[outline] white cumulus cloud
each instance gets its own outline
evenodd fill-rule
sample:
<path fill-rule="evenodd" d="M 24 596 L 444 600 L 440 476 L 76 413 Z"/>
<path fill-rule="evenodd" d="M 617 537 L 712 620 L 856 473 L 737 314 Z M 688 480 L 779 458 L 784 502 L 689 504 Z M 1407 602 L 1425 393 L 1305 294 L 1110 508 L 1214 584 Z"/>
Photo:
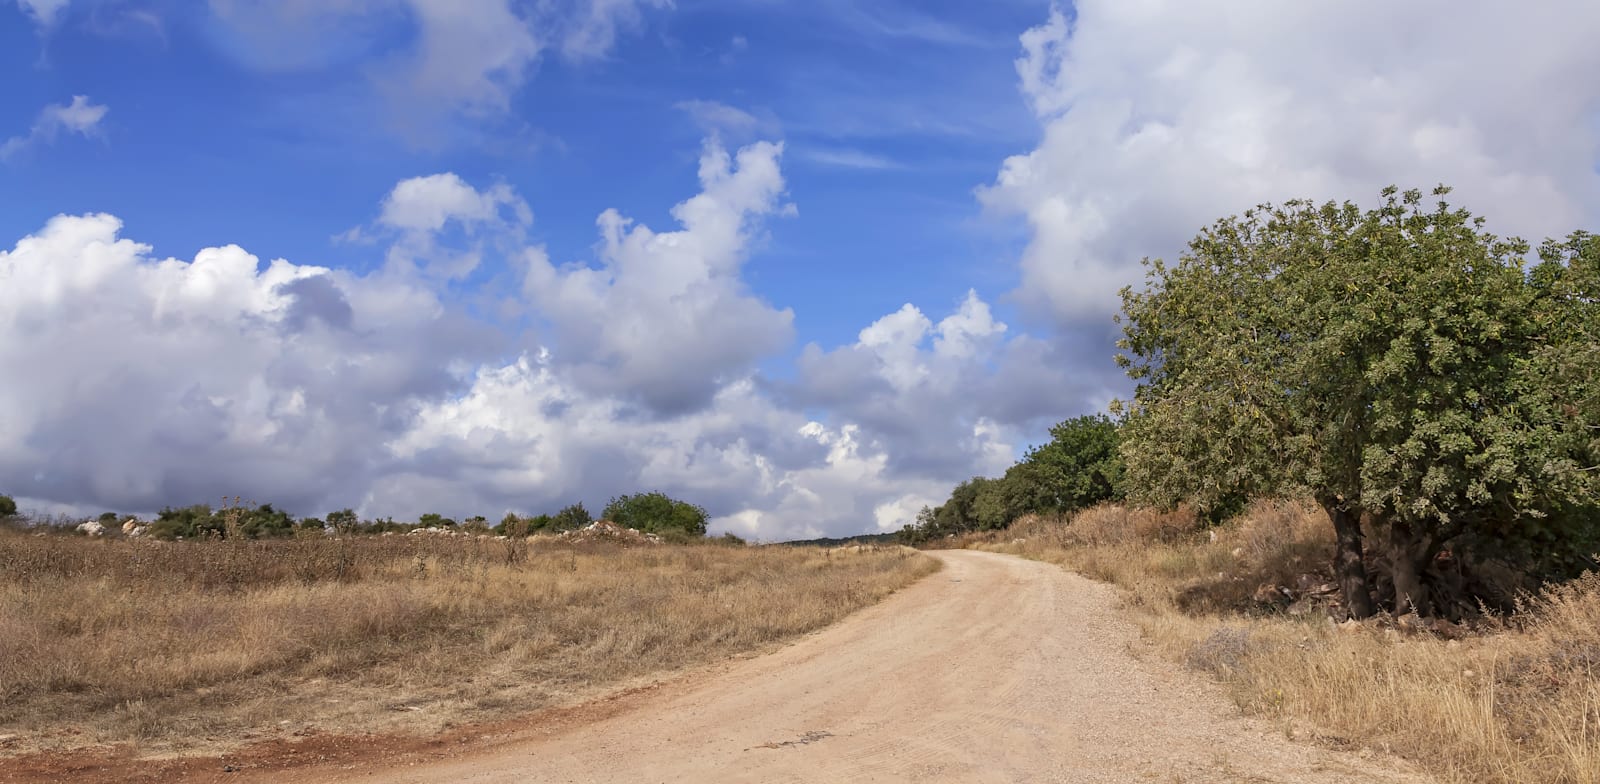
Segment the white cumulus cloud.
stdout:
<path fill-rule="evenodd" d="M 1015 447 L 1054 418 L 1076 409 L 1093 392 L 1068 377 L 1070 366 L 1055 356 L 1047 344 L 1026 336 L 1007 337 L 1008 326 L 994 319 L 988 304 L 970 290 L 954 311 L 936 323 L 911 303 L 861 329 L 856 343 L 828 351 L 812 343 L 803 350 L 797 364 L 798 378 L 780 386 L 786 398 L 802 408 L 820 408 L 857 428 L 857 438 L 884 452 L 886 473 L 898 477 L 940 477 L 955 481 L 975 475 L 1001 473 L 1015 458 Z"/>
<path fill-rule="evenodd" d="M 499 220 L 502 207 L 510 208 L 522 223 L 531 222 L 531 212 L 506 184 L 499 184 L 481 193 L 456 175 L 448 173 L 406 179 L 397 184 L 383 202 L 379 223 L 405 231 L 436 232 L 452 221 L 464 226 L 470 227 Z"/>
<path fill-rule="evenodd" d="M 429 290 L 389 277 L 359 278 L 337 271 L 276 260 L 266 264 L 235 245 L 202 250 L 190 261 L 154 258 L 149 247 L 121 237 L 121 222 L 109 215 L 60 216 L 0 255 L 0 363 L 27 371 L 0 387 L 0 484 L 25 497 L 104 508 L 147 511 L 164 504 L 201 502 L 241 493 L 308 512 L 364 486 L 383 465 L 372 457 L 374 447 L 407 426 L 421 401 L 445 395 L 468 381 L 451 366 L 475 366 L 494 354 L 501 338 L 448 309 Z"/>
<path fill-rule="evenodd" d="M 788 214 L 779 144 L 759 142 L 731 152 L 710 141 L 701 152 L 698 193 L 673 207 L 674 230 L 659 232 L 606 211 L 595 263 L 554 265 L 523 236 L 533 230 L 531 210 L 507 185 L 476 186 L 450 173 L 403 180 L 384 197 L 366 239 L 390 243 L 391 264 L 368 275 L 256 257 L 236 245 L 204 249 L 188 260 L 165 258 L 123 235 L 120 220 L 107 215 L 60 216 L 0 256 L 0 366 L 24 369 L 0 389 L 0 487 L 38 509 L 143 511 L 240 495 L 308 515 L 352 505 L 367 515 L 534 513 L 582 500 L 594 508 L 618 493 L 658 490 L 705 505 L 714 517 L 713 528 L 771 540 L 897 529 L 966 475 L 1003 471 L 1038 397 L 1008 407 L 1001 392 L 1033 389 L 1019 379 L 1054 379 L 1027 339 L 1009 336 L 982 299 L 971 293 L 935 322 L 911 305 L 863 329 L 857 343 L 828 352 L 814 346 L 795 383 L 765 379 L 758 365 L 790 346 L 793 314 L 751 294 L 740 273 L 773 216 Z M 513 323 L 496 323 L 454 291 L 472 280 L 414 273 L 490 251 L 523 262 L 526 278 Z M 443 247 L 454 232 L 470 236 L 469 251 Z"/>
<path fill-rule="evenodd" d="M 704 404 L 723 383 L 745 374 L 755 361 L 784 347 L 792 340 L 792 311 L 777 309 L 749 292 L 739 273 L 768 216 L 790 212 L 782 200 L 785 184 L 779 167 L 782 145 L 756 142 L 731 154 L 711 140 L 701 155 L 699 173 L 702 192 L 671 209 L 679 230 L 659 233 L 610 209 L 600 216 L 600 265 L 554 265 L 541 249 L 528 251 L 525 296 L 552 325 L 556 353 L 588 390 L 638 399 L 657 412 L 680 412 Z"/>
<path fill-rule="evenodd" d="M 1492 229 L 1538 238 L 1590 225 L 1600 210 L 1600 88 L 1599 5 L 1579 0 L 1522 5 L 1436 0 L 1398 4 L 1369 0 L 1334 4 L 1084 0 L 1024 34 L 1017 67 L 1023 93 L 1042 123 L 1043 139 L 1034 151 L 1008 159 L 982 199 L 993 208 L 1025 217 L 1032 237 L 1021 259 L 1020 299 L 1063 325 L 1103 324 L 1118 307 L 1117 288 L 1137 281 L 1141 256 L 1174 256 L 1203 225 L 1264 201 L 1299 197 L 1371 201 L 1385 184 L 1427 188 L 1442 182 L 1457 187 L 1452 200 L 1490 218 Z"/>
<path fill-rule="evenodd" d="M 408 103 L 453 105 L 472 113 L 505 111 L 511 96 L 521 85 L 530 66 L 538 59 L 542 46 L 529 21 L 515 12 L 507 0 L 481 0 L 467 4 L 456 0 L 407 0 L 419 26 L 419 38 L 414 55 L 397 80 L 389 81 L 390 90 L 398 90 Z"/>

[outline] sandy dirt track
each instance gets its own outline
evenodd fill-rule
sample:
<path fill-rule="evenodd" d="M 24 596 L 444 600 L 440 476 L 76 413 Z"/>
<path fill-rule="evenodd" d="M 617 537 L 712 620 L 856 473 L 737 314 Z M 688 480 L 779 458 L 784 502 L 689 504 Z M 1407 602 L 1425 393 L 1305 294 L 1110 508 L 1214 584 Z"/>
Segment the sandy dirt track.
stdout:
<path fill-rule="evenodd" d="M 739 661 L 670 683 L 617 714 L 454 759 L 416 767 L 305 771 L 295 781 L 430 783 L 589 782 L 1082 782 L 1410 782 L 1427 780 L 1403 773 L 1397 763 L 1295 744 L 1263 722 L 1241 718 L 1212 687 L 1192 673 L 1130 655 L 1138 632 L 1118 614 L 1113 589 L 1049 565 L 996 554 L 957 551 L 934 553 L 946 568 L 884 602 L 766 656 Z"/>

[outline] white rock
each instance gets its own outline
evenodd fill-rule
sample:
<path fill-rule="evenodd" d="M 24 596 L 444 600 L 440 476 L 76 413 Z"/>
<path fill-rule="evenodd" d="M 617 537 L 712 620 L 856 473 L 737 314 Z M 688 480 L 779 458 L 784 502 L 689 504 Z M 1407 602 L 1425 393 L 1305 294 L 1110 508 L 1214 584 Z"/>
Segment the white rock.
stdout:
<path fill-rule="evenodd" d="M 92 537 L 98 537 L 103 535 L 105 530 L 104 526 L 100 523 L 96 521 L 87 521 L 77 526 L 76 531 Z"/>

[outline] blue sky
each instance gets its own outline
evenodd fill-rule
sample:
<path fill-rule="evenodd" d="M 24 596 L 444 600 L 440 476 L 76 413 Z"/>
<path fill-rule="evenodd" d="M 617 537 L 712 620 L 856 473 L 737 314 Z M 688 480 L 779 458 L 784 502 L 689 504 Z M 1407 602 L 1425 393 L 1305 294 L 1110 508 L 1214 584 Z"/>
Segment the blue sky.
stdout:
<path fill-rule="evenodd" d="M 80 93 L 111 106 L 98 139 L 73 139 L 13 162 L 0 186 L 0 233 L 19 237 L 61 212 L 107 211 L 122 217 L 132 234 L 164 254 L 187 257 L 206 246 L 237 242 L 259 256 L 332 266 L 374 265 L 376 250 L 334 246 L 328 238 L 371 219 L 378 199 L 401 178 L 451 170 L 471 182 L 506 181 L 518 190 L 537 213 L 534 233 L 559 259 L 584 259 L 595 239 L 592 220 L 607 207 L 656 225 L 694 185 L 694 164 L 706 126 L 692 107 L 714 103 L 750 113 L 755 126 L 717 129 L 732 142 L 769 137 L 787 142 L 785 174 L 800 217 L 776 223 L 746 273 L 753 290 L 802 314 L 800 338 L 847 343 L 862 325 L 908 301 L 953 304 L 973 285 L 989 296 L 1015 284 L 1016 227 L 982 215 L 972 189 L 992 178 L 996 161 L 1027 149 L 1039 131 L 1016 86 L 1016 34 L 1048 13 L 1048 3 L 895 5 L 682 2 L 670 9 L 646 8 L 609 52 L 578 61 L 547 55 L 534 64 L 503 115 L 438 120 L 422 131 L 373 84 L 373 65 L 413 47 L 420 31 L 397 12 L 378 12 L 344 35 L 234 29 L 203 4 L 102 2 L 70 6 L 44 36 L 18 9 L 4 17 L 0 64 L 15 80 L 0 104 L 11 134 L 22 133 L 38 108 Z"/>
<path fill-rule="evenodd" d="M 1110 0 L 973 2 L 885 0 L 3 0 L 0 12 L 0 308 L 0 488 L 37 512 L 138 512 L 236 494 L 312 516 L 349 505 L 368 515 L 534 513 L 653 488 L 706 505 L 714 528 L 766 540 L 897 529 L 964 477 L 998 474 L 1054 421 L 1104 408 L 1129 387 L 1111 363 L 1119 287 L 1139 283 L 1141 257 L 1174 257 L 1203 225 L 1261 202 L 1291 198 L 1372 200 L 1383 186 L 1445 184 L 1500 232 L 1538 238 L 1600 225 L 1600 12 L 1584 0 L 1515 7 L 1486 2 L 1308 4 Z"/>

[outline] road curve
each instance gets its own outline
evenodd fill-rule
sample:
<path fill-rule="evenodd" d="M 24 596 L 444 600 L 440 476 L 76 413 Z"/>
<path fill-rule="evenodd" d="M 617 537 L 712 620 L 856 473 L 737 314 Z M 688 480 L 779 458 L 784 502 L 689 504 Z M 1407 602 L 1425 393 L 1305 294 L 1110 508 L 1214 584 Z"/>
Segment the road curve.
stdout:
<path fill-rule="evenodd" d="M 1208 685 L 1192 674 L 1129 654 L 1138 632 L 1119 614 L 1113 589 L 1047 564 L 979 551 L 933 552 L 946 568 L 878 605 L 768 655 L 739 661 L 666 685 L 620 713 L 479 753 L 417 767 L 315 772 L 305 778 L 334 782 L 391 782 L 395 784 L 550 782 L 1183 782 L 1419 782 L 1396 764 L 1292 743 L 1262 722 L 1242 718 Z"/>

